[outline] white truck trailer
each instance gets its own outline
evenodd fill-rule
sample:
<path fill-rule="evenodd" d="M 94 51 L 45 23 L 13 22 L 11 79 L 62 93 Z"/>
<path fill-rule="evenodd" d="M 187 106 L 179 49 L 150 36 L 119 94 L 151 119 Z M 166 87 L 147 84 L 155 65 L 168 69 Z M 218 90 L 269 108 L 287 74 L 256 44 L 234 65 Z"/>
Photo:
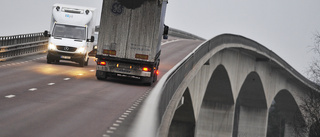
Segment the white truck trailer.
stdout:
<path fill-rule="evenodd" d="M 82 67 L 88 65 L 89 58 L 88 53 L 93 49 L 93 45 L 94 37 L 93 35 L 95 30 L 95 8 L 77 6 L 61 4 L 54 4 L 52 11 L 52 18 L 50 30 L 51 34 L 47 31 L 44 32 L 44 35 L 49 38 L 48 52 L 47 57 L 47 63 L 59 62 L 61 60 L 67 60 L 77 62 Z"/>
<path fill-rule="evenodd" d="M 97 59 L 96 76 L 98 80 L 106 79 L 108 77 L 124 77 L 139 80 L 143 83 L 150 85 L 157 80 L 158 70 L 160 62 L 160 55 L 161 51 L 160 49 L 162 37 L 167 38 L 168 27 L 164 25 L 165 14 L 168 1 L 166 0 L 145 0 L 137 5 L 131 3 L 137 2 L 130 0 L 104 0 L 103 2 L 102 11 L 96 57 Z"/>

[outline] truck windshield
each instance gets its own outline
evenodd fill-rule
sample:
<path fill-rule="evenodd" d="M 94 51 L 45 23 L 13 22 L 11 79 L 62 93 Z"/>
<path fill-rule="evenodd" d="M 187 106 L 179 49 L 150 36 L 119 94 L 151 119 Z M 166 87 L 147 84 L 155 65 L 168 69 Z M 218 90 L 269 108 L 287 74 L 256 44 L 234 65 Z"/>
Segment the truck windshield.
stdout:
<path fill-rule="evenodd" d="M 86 29 L 85 27 L 75 26 L 66 25 L 60 24 L 55 24 L 55 26 L 53 30 L 53 37 L 64 38 L 68 38 L 80 40 L 85 40 L 86 34 Z"/>

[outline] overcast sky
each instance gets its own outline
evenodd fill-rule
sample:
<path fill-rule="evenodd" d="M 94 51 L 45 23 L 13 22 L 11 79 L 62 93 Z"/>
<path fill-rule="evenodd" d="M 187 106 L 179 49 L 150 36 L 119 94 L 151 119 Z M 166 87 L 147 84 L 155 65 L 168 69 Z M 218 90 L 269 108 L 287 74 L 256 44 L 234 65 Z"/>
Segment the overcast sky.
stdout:
<path fill-rule="evenodd" d="M 314 41 L 314 34 L 320 30 L 320 0 L 228 0 L 193 0 L 169 0 L 166 16 L 166 24 L 171 27 L 183 30 L 197 35 L 206 39 L 210 39 L 218 35 L 225 33 L 231 33 L 241 35 L 254 40 L 260 43 L 273 51 L 286 61 L 302 74 L 304 74 L 314 55 L 310 51 Z M 4 36 L 36 32 L 41 32 L 49 29 L 51 17 L 51 8 L 54 3 L 58 3 L 96 7 L 100 17 L 102 0 L 2 0 L 0 11 L 0 36 Z"/>

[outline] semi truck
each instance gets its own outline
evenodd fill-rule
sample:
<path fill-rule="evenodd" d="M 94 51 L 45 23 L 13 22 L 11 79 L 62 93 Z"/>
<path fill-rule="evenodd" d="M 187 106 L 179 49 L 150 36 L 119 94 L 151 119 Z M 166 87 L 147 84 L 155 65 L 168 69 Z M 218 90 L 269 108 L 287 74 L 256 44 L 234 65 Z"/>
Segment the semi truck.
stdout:
<path fill-rule="evenodd" d="M 166 8 L 168 1 L 166 0 L 146 0 L 135 3 L 137 1 L 127 0 L 103 0 L 102 13 L 100 22 L 99 37 L 97 45 L 97 52 L 96 56 L 97 60 L 96 77 L 99 80 L 103 80 L 109 77 L 124 77 L 128 79 L 137 80 L 144 84 L 151 85 L 156 81 L 159 73 L 158 69 L 160 64 L 161 44 L 162 38 L 167 38 L 168 31 L 169 27 L 164 24 Z"/>
<path fill-rule="evenodd" d="M 82 67 L 88 65 L 89 59 L 88 53 L 93 49 L 94 36 L 93 35 L 95 31 L 95 8 L 77 6 L 61 4 L 54 4 L 52 10 L 51 26 L 50 29 L 51 35 L 47 29 L 44 33 L 44 36 L 49 37 L 49 42 L 47 56 L 47 63 L 51 64 L 52 63 L 56 63 L 62 60 L 66 60 L 76 62 L 80 64 L 78 65 Z"/>

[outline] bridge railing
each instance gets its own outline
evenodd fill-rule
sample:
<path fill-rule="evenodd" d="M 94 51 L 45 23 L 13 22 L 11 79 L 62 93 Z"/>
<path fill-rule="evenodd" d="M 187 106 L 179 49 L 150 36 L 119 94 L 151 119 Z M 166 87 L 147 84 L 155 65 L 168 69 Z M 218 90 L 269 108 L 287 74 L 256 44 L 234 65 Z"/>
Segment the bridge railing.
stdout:
<path fill-rule="evenodd" d="M 190 39 L 195 39 L 202 40 L 204 41 L 205 39 L 203 38 L 192 34 L 178 29 L 172 28 L 170 28 L 169 31 L 169 35 L 172 36 L 181 38 Z"/>
<path fill-rule="evenodd" d="M 1 36 L 0 39 L 0 61 L 4 61 L 11 58 L 23 56 L 37 53 L 46 51 L 47 49 L 48 42 L 48 38 L 44 37 L 42 33 L 32 33 L 28 34 L 25 34 L 9 36 Z"/>
<path fill-rule="evenodd" d="M 272 61 L 286 69 L 289 75 L 296 78 L 298 82 L 299 81 L 304 84 L 311 89 L 315 90 L 319 89 L 319 86 L 309 80 L 295 70 L 286 62 L 273 52 L 262 45 L 256 42 L 241 36 L 229 34 L 224 34 L 216 37 L 212 39 L 207 41 L 199 46 L 191 53 L 180 62 L 177 64 L 162 77 L 158 83 L 153 89 L 148 97 L 145 101 L 134 124 L 133 128 L 129 134 L 129 136 L 135 137 L 144 136 L 158 136 L 160 131 L 159 130 L 160 125 L 162 120 L 163 121 L 169 120 L 163 117 L 172 98 L 175 92 L 179 87 L 182 83 L 185 77 L 195 66 L 204 56 L 212 50 L 224 44 L 232 43 L 245 45 L 252 48 L 256 50 L 256 52 L 262 53 L 268 57 L 268 60 Z"/>

